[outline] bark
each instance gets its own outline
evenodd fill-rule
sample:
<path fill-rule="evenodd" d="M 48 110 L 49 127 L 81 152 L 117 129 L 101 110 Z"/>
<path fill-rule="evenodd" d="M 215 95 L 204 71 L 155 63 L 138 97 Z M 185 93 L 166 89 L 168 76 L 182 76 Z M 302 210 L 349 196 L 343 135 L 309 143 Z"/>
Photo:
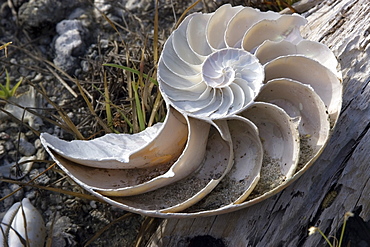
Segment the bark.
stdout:
<path fill-rule="evenodd" d="M 236 212 L 212 217 L 189 219 L 174 219 L 164 220 L 146 246 L 188 246 L 194 237 L 206 235 L 220 240 L 227 246 L 322 246 L 325 240 L 318 234 L 308 236 L 308 227 L 317 226 L 328 236 L 334 236 L 341 228 L 344 215 L 347 211 L 355 211 L 357 216 L 349 220 L 346 234 L 347 238 L 351 233 L 353 222 L 364 222 L 362 229 L 366 228 L 365 222 L 370 221 L 370 109 L 369 105 L 370 97 L 370 0 L 365 0 L 324 1 L 304 14 L 309 22 L 302 32 L 308 39 L 319 41 L 330 47 L 340 62 L 343 79 L 344 90 L 342 111 L 337 125 L 331 139 L 324 152 L 312 167 L 299 179 L 280 193 L 258 204 Z M 351 246 L 358 246 L 355 239 L 351 239 Z M 220 242 L 214 242 L 214 246 L 222 246 Z M 364 234 L 370 236 L 370 230 Z M 362 241 L 368 241 L 365 236 Z"/>

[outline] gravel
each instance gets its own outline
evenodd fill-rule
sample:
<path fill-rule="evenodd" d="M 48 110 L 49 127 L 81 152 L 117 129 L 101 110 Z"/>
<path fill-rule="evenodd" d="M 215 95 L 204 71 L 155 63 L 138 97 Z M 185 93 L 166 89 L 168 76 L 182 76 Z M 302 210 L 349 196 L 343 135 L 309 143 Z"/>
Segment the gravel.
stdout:
<path fill-rule="evenodd" d="M 11 1 L 0 0 L 0 23 L 0 41 L 4 43 L 12 41 L 14 46 L 8 48 L 8 57 L 4 56 L 2 50 L 0 57 L 1 71 L 6 69 L 9 73 L 12 84 L 22 77 L 26 79 L 17 91 L 18 95 L 27 94 L 31 89 L 31 82 L 38 88 L 43 87 L 51 100 L 66 111 L 67 115 L 78 125 L 86 119 L 86 106 L 81 98 L 73 96 L 61 82 L 62 79 L 71 90 L 78 92 L 76 86 L 61 73 L 54 74 L 56 70 L 44 62 L 50 61 L 71 76 L 82 80 L 87 77 L 91 77 L 92 63 L 101 61 L 109 46 L 118 36 L 104 18 L 102 13 L 114 20 L 120 25 L 124 25 L 122 15 L 126 15 L 124 7 L 125 1 L 116 1 L 115 6 L 109 1 L 96 1 L 95 6 L 104 11 L 99 13 L 90 1 L 63 0 Z M 62 122 L 52 104 L 44 99 L 36 102 L 24 101 L 21 105 L 25 107 L 32 105 L 34 111 L 39 114 L 40 118 L 22 109 L 0 101 L 0 107 L 4 109 L 17 108 L 15 114 L 19 121 L 0 111 L 0 172 L 2 177 L 25 183 L 35 179 L 32 183 L 41 186 L 48 186 L 81 193 L 86 193 L 56 167 L 49 170 L 50 164 L 42 161 L 50 159 L 43 148 L 38 137 L 37 132 L 47 132 L 69 140 L 75 137 L 68 131 L 44 119 Z M 52 246 L 82 246 L 110 223 L 128 213 L 104 203 L 79 198 L 42 189 L 5 182 L 0 182 L 0 198 L 16 193 L 0 201 L 0 220 L 13 204 L 27 197 L 43 216 L 48 232 L 47 238 L 52 240 Z M 132 246 L 135 242 L 144 217 L 130 213 L 126 218 L 119 221 L 106 230 L 102 235 L 92 242 L 89 246 Z M 19 165 L 18 169 L 27 173 L 23 178 L 16 176 L 14 165 L 28 156 L 40 161 L 31 163 L 30 170 L 26 169 L 27 165 Z M 81 130 L 87 137 L 97 130 L 86 126 Z M 0 77 L 1 82 L 5 82 L 5 72 Z M 27 127 L 28 123 L 35 131 Z M 8 100 L 15 102 L 16 98 Z M 20 124 L 22 119 L 26 124 Z M 99 43 L 104 50 L 100 50 Z M 8 5 L 13 2 L 13 6 Z"/>

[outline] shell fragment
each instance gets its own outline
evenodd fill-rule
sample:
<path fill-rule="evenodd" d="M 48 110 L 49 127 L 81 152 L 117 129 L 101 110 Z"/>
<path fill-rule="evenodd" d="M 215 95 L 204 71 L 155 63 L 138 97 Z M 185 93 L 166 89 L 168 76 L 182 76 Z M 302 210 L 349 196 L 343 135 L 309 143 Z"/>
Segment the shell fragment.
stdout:
<path fill-rule="evenodd" d="M 45 239 L 46 235 L 46 231 L 45 224 L 40 213 L 37 210 L 31 203 L 28 198 L 24 198 L 22 202 L 18 202 L 14 204 L 7 212 L 4 217 L 1 223 L 0 242 L 2 246 L 23 247 L 27 242 L 27 246 L 34 247 L 40 247 L 44 246 Z"/>

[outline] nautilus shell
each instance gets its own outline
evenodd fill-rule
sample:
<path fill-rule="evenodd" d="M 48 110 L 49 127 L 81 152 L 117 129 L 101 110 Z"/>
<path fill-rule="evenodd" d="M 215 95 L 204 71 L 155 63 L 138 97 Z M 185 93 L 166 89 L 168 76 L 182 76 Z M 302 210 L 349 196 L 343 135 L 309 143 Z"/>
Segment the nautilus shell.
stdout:
<path fill-rule="evenodd" d="M 136 134 L 109 134 L 93 140 L 66 142 L 48 134 L 41 134 L 42 143 L 61 168 L 80 185 L 96 196 L 115 206 L 141 214 L 159 217 L 191 217 L 224 213 L 247 207 L 263 200 L 280 191 L 306 171 L 323 151 L 339 115 L 342 98 L 342 86 L 341 75 L 337 70 L 338 63 L 332 52 L 323 44 L 303 39 L 299 30 L 307 22 L 301 15 L 282 15 L 272 12 L 264 12 L 248 7 L 224 5 L 213 13 L 208 14 L 196 13 L 189 15 L 170 36 L 164 46 L 158 66 L 158 80 L 160 89 L 167 105 L 168 113 L 165 121 Z"/>

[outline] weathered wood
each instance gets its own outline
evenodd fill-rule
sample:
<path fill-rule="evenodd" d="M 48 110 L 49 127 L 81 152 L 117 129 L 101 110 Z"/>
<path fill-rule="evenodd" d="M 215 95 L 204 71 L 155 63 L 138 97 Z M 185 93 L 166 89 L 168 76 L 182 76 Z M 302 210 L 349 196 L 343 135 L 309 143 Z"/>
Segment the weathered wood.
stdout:
<path fill-rule="evenodd" d="M 309 22 L 302 32 L 309 39 L 322 42 L 330 47 L 338 58 L 342 69 L 344 89 L 344 96 L 342 112 L 330 142 L 319 160 L 299 179 L 285 190 L 269 199 L 251 207 L 233 213 L 212 217 L 189 219 L 176 219 L 164 220 L 151 239 L 147 246 L 188 246 L 190 238 L 200 235 L 209 235 L 215 238 L 221 238 L 227 246 L 318 246 L 324 242 L 322 238 L 318 233 L 308 237 L 308 227 L 317 226 L 328 235 L 334 235 L 342 223 L 344 213 L 358 208 L 359 216 L 365 221 L 370 221 L 370 109 L 369 105 L 370 97 L 370 0 L 334 0 L 326 1 L 315 7 L 305 14 Z"/>

